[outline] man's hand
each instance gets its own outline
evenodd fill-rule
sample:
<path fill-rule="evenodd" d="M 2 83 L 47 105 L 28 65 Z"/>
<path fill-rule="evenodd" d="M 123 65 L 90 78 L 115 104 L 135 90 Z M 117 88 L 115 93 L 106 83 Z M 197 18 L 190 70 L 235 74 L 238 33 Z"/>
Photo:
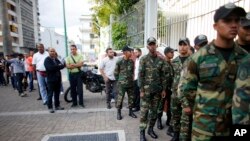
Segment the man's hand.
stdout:
<path fill-rule="evenodd" d="M 165 98 L 166 96 L 166 92 L 163 90 L 161 93 L 162 98 Z"/>
<path fill-rule="evenodd" d="M 144 92 L 140 92 L 140 97 L 143 98 L 145 93 Z"/>
<path fill-rule="evenodd" d="M 185 107 L 187 108 L 183 108 L 184 113 L 188 115 L 191 115 L 192 113 L 192 111 L 190 107 Z"/>

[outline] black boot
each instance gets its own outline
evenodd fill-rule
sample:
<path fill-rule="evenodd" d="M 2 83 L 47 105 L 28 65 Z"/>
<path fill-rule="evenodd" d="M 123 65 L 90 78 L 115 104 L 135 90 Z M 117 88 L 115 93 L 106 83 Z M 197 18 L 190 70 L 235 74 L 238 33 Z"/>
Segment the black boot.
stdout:
<path fill-rule="evenodd" d="M 157 128 L 161 130 L 162 129 L 163 129 L 161 118 L 161 116 L 158 116 L 157 121 Z"/>
<path fill-rule="evenodd" d="M 158 138 L 158 137 L 153 130 L 153 127 L 149 127 L 148 130 L 148 135 L 149 135 L 153 138 L 155 139 Z"/>
<path fill-rule="evenodd" d="M 121 120 L 122 118 L 121 113 L 121 109 L 117 109 L 117 120 Z"/>
<path fill-rule="evenodd" d="M 179 141 L 179 132 L 174 132 L 174 135 L 172 139 L 170 140 L 173 141 Z"/>
<path fill-rule="evenodd" d="M 129 111 L 129 116 L 131 116 L 133 118 L 137 118 L 137 117 L 133 112 L 132 108 L 130 108 Z"/>
<path fill-rule="evenodd" d="M 174 136 L 174 134 L 172 126 L 169 126 L 169 127 L 166 134 L 172 137 Z"/>
<path fill-rule="evenodd" d="M 145 130 L 141 130 L 140 133 L 140 141 L 147 141 L 145 135 Z"/>
<path fill-rule="evenodd" d="M 166 125 L 169 126 L 170 126 L 171 114 L 171 112 L 167 111 L 167 116 Z"/>

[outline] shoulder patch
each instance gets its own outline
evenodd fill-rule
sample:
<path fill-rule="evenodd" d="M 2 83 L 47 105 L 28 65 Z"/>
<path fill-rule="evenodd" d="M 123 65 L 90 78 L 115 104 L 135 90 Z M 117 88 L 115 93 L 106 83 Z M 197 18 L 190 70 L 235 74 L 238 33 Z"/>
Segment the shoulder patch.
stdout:
<path fill-rule="evenodd" d="M 243 81 L 244 80 L 246 80 L 248 76 L 248 71 L 247 67 L 244 66 L 243 68 L 243 66 L 239 68 L 238 73 L 238 78 Z"/>

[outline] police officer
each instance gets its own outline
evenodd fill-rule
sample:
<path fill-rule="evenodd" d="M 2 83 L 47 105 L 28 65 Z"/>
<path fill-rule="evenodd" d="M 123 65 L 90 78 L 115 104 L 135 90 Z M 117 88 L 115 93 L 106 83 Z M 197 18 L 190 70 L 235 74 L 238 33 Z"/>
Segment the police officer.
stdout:
<path fill-rule="evenodd" d="M 174 135 L 172 139 L 172 141 L 178 141 L 179 139 L 180 128 L 181 112 L 182 111 L 181 102 L 178 96 L 177 91 L 178 86 L 180 78 L 181 72 L 183 68 L 184 63 L 189 56 L 190 41 L 187 37 L 183 37 L 179 39 L 179 51 L 180 55 L 174 59 L 173 59 L 172 63 L 174 72 L 175 73 L 173 82 L 172 86 L 171 105 L 172 118 L 171 121 L 171 127 L 173 127 Z M 171 133 L 167 133 L 170 134 L 171 136 Z"/>
<path fill-rule="evenodd" d="M 133 113 L 132 109 L 134 104 L 133 81 L 134 64 L 133 60 L 130 59 L 133 49 L 127 46 L 127 45 L 125 46 L 124 46 L 122 50 L 124 55 L 121 59 L 117 61 L 114 72 L 115 79 L 117 80 L 118 84 L 118 95 L 116 104 L 117 112 L 117 120 L 121 120 L 122 118 L 121 113 L 122 105 L 125 93 L 126 92 L 127 92 L 128 98 L 129 112 L 129 116 L 131 116 L 133 118 L 137 118 L 137 116 Z"/>
<path fill-rule="evenodd" d="M 250 12 L 248 12 L 245 17 L 242 17 L 240 21 L 240 25 L 238 33 L 238 40 L 236 42 L 239 46 L 243 48 L 250 53 Z"/>
<path fill-rule="evenodd" d="M 190 58 L 181 78 L 181 83 L 179 87 L 182 97 L 183 105 L 182 103 L 184 113 L 193 113 L 192 134 L 192 140 L 212 140 L 214 136 L 229 136 L 229 128 L 231 121 L 231 113 L 233 90 L 238 64 L 246 55 L 246 52 L 234 43 L 234 39 L 237 35 L 240 17 L 245 15 L 245 12 L 243 8 L 239 7 L 232 3 L 225 4 L 217 9 L 214 16 L 214 28 L 217 32 L 217 38 L 208 45 L 202 48 Z M 190 105 L 194 100 L 194 106 Z"/>
<path fill-rule="evenodd" d="M 236 85 L 233 97 L 232 112 L 233 124 L 238 125 L 250 125 L 250 114 L 249 116 L 250 110 L 250 95 L 249 91 L 250 85 L 250 70 L 249 72 L 250 64 L 250 55 L 246 56 L 240 65 L 238 70 L 236 82 Z M 250 49 L 250 42 L 249 44 L 250 38 L 250 13 L 247 13 L 246 17 L 241 19 L 240 24 L 240 29 L 238 33 L 239 37 L 238 42 L 241 47 L 249 51 Z M 243 45 L 241 45 L 246 41 L 245 43 L 247 44 Z M 241 35 L 246 35 L 242 37 L 241 36 Z"/>
<path fill-rule="evenodd" d="M 147 39 L 147 47 L 149 51 L 149 53 L 141 58 L 140 63 L 138 80 L 139 80 L 140 93 L 141 99 L 141 109 L 140 126 L 139 124 L 140 130 L 140 141 L 146 141 L 145 134 L 145 130 L 147 126 L 148 116 L 149 113 L 149 124 L 148 133 L 151 137 L 155 139 L 158 138 L 158 137 L 153 130 L 153 128 L 157 118 L 157 109 L 158 103 L 161 97 L 165 97 L 166 94 L 164 88 L 166 88 L 166 82 L 165 78 L 164 69 L 165 65 L 164 60 L 160 59 L 157 55 L 156 50 L 157 45 L 156 44 L 156 39 L 153 37 L 151 37 Z"/>

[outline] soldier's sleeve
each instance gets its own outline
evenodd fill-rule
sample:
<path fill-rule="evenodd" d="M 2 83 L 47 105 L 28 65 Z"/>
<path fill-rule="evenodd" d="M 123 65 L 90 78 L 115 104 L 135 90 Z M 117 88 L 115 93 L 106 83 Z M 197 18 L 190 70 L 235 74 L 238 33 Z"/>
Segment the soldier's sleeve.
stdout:
<path fill-rule="evenodd" d="M 118 80 L 119 79 L 120 67 L 120 61 L 117 61 L 116 64 L 114 72 L 115 79 Z"/>
<path fill-rule="evenodd" d="M 145 82 L 145 67 L 144 58 L 141 58 L 139 64 L 140 64 L 139 67 L 138 82 L 139 87 L 141 92 L 145 92 L 144 88 Z"/>
<path fill-rule="evenodd" d="M 169 69 L 171 69 L 169 64 L 167 63 L 169 62 L 164 61 L 164 70 L 166 82 L 166 87 L 163 88 L 166 89 L 170 89 L 171 87 L 171 78 L 172 80 L 171 75 L 171 70 Z"/>
<path fill-rule="evenodd" d="M 161 73 L 162 84 L 163 90 L 165 90 L 167 86 L 167 80 L 169 76 L 168 64 L 166 63 L 167 62 L 162 60 L 162 65 L 163 63 Z"/>
<path fill-rule="evenodd" d="M 197 65 L 195 61 L 191 59 L 189 59 L 186 64 L 181 73 L 181 75 L 178 87 L 178 95 L 180 96 L 182 103 L 183 108 L 188 107 L 192 107 L 194 103 L 195 96 L 197 89 L 198 82 L 198 78 Z"/>
<path fill-rule="evenodd" d="M 236 85 L 233 97 L 232 110 L 233 125 L 234 124 L 241 124 L 243 125 L 250 124 L 250 73 L 249 69 L 250 65 L 250 57 L 249 57 L 247 62 L 243 62 L 240 66 L 238 70 L 236 82 Z"/>

